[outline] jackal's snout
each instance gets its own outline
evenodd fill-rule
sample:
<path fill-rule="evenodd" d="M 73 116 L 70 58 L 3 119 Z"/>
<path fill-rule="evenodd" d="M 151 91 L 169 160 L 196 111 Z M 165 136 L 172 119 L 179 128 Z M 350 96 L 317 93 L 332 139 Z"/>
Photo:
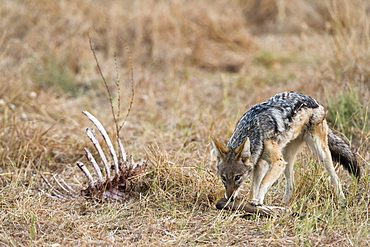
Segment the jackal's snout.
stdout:
<path fill-rule="evenodd" d="M 228 180 L 224 181 L 225 191 L 225 198 L 231 201 L 232 201 L 237 197 L 240 185 L 240 184 L 235 183 L 235 181 L 234 180 L 230 181 L 231 180 L 227 181 Z"/>

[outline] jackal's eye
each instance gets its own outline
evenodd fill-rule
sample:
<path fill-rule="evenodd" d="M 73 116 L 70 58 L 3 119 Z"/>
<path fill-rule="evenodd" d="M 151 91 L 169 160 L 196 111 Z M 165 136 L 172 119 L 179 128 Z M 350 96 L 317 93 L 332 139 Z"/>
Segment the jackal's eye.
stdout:
<path fill-rule="evenodd" d="M 221 176 L 222 183 L 223 181 L 225 184 L 226 180 L 226 176 L 222 175 Z"/>
<path fill-rule="evenodd" d="M 238 182 L 241 178 L 241 175 L 236 175 L 234 179 L 236 181 L 234 182 Z"/>

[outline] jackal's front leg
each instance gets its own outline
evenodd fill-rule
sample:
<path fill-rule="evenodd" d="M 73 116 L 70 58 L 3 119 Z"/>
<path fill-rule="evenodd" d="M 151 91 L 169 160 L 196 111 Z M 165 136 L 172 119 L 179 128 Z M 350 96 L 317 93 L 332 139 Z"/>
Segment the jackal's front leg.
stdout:
<path fill-rule="evenodd" d="M 272 140 L 266 140 L 264 143 L 264 153 L 263 155 L 265 159 L 269 160 L 271 166 L 262 180 L 256 195 L 256 197 L 252 199 L 255 200 L 261 203 L 263 203 L 265 195 L 267 191 L 271 186 L 279 177 L 283 171 L 286 165 L 286 163 L 283 157 L 283 155 L 277 142 L 278 141 Z"/>
<path fill-rule="evenodd" d="M 269 164 L 266 160 L 260 159 L 255 166 L 253 170 L 253 178 L 252 187 L 250 193 L 250 199 L 255 200 L 257 197 L 258 191 L 259 191 L 262 180 L 266 174 L 269 169 Z"/>

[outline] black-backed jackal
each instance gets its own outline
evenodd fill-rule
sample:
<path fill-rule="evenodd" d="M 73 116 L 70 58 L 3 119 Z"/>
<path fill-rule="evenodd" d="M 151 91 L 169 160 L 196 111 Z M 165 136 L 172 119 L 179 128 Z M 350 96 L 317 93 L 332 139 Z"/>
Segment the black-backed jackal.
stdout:
<path fill-rule="evenodd" d="M 237 196 L 239 188 L 251 171 L 253 176 L 251 195 L 252 202 L 256 204 L 263 203 L 265 195 L 270 186 L 276 181 L 283 171 L 286 179 L 286 189 L 284 203 L 288 204 L 293 192 L 293 168 L 295 157 L 303 142 L 307 143 L 311 150 L 319 157 L 330 176 L 335 192 L 342 203 L 346 200 L 333 165 L 333 160 L 342 164 L 344 168 L 358 179 L 360 178 L 360 168 L 357 163 L 355 155 L 351 150 L 349 144 L 333 133 L 326 123 L 326 113 L 324 107 L 311 97 L 297 92 L 284 92 L 276 95 L 264 102 L 252 106 L 239 120 L 233 133 L 226 146 L 213 138 L 214 151 L 217 157 L 217 169 L 225 188 L 225 197 L 232 200 Z"/>

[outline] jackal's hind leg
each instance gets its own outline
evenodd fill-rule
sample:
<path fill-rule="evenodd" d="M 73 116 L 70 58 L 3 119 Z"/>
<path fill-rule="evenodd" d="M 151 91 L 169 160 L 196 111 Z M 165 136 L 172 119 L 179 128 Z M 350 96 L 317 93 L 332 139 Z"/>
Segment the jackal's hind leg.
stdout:
<path fill-rule="evenodd" d="M 298 138 L 291 142 L 286 145 L 288 146 L 285 147 L 283 152 L 284 158 L 287 163 L 287 164 L 284 170 L 284 174 L 286 179 L 286 189 L 284 197 L 284 205 L 288 205 L 293 193 L 294 185 L 294 163 L 296 156 L 302 145 L 303 140 L 302 137 L 298 137 Z"/>
<path fill-rule="evenodd" d="M 338 197 L 341 203 L 345 203 L 345 197 L 340 183 L 333 164 L 330 151 L 328 144 L 327 138 L 328 132 L 328 127 L 325 119 L 324 121 L 316 126 L 307 141 L 307 143 L 310 147 L 319 157 L 324 166 L 328 172 L 336 194 Z"/>
<path fill-rule="evenodd" d="M 271 166 L 270 168 L 262 180 L 257 195 L 254 199 L 260 202 L 261 203 L 263 203 L 264 198 L 267 191 L 271 186 L 279 177 L 283 171 L 286 165 L 284 158 L 277 141 L 273 140 L 266 140 L 264 143 L 264 156 L 269 159 Z"/>

